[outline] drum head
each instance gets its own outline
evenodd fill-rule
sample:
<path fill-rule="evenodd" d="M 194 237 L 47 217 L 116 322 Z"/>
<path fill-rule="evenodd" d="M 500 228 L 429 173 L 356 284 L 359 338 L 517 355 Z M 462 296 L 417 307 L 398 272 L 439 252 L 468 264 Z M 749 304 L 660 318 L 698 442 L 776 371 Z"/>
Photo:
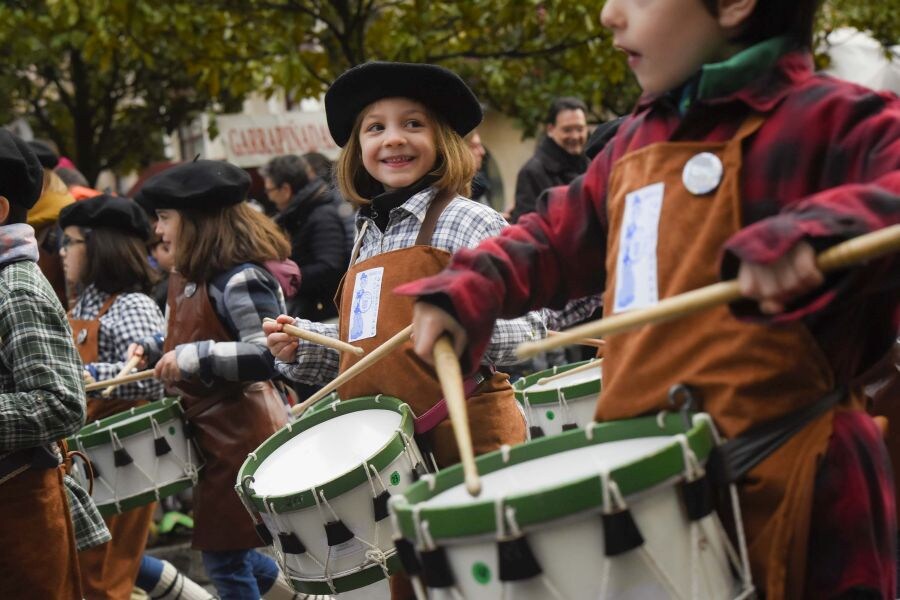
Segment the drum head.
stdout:
<path fill-rule="evenodd" d="M 390 441 L 400 424 L 402 417 L 400 413 L 388 410 L 375 409 L 355 412 L 336 416 L 300 433 L 272 452 L 259 466 L 254 477 L 254 490 L 261 495 L 283 495 L 319 486 L 362 464 Z"/>

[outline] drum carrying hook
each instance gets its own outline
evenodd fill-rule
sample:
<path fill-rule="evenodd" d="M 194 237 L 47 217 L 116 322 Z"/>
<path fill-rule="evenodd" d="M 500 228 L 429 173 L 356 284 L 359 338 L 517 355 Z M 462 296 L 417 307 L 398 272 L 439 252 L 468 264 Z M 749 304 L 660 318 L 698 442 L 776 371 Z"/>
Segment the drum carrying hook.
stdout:
<path fill-rule="evenodd" d="M 676 383 L 669 388 L 667 396 L 670 405 L 678 410 L 682 417 L 685 428 L 685 430 L 690 430 L 692 426 L 691 412 L 699 409 L 699 396 L 692 387 L 682 383 Z"/>

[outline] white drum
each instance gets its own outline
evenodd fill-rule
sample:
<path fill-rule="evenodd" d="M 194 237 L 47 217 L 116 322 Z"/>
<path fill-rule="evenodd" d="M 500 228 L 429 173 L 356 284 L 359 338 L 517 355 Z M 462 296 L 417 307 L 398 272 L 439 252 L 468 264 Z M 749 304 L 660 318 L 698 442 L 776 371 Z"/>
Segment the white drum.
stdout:
<path fill-rule="evenodd" d="M 460 466 L 450 467 L 410 487 L 403 496 L 392 499 L 392 512 L 405 568 L 428 582 L 430 599 L 602 600 L 621 599 L 646 600 L 675 598 L 709 600 L 748 597 L 753 591 L 744 552 L 734 551 L 713 509 L 703 466 L 715 442 L 710 417 L 696 414 L 691 429 L 685 432 L 681 414 L 637 419 L 601 424 L 528 443 L 477 458 L 483 492 L 475 499 L 466 492 Z M 731 568 L 743 575 L 736 579 Z"/>
<path fill-rule="evenodd" d="M 400 566 L 393 547 L 387 504 L 393 494 L 402 493 L 424 470 L 424 461 L 413 439 L 413 416 L 408 406 L 395 398 L 377 396 L 329 404 L 278 431 L 249 456 L 239 472 L 236 489 L 256 522 L 269 532 L 283 570 L 295 589 L 306 594 L 335 594 L 340 598 L 377 598 L 379 590 L 387 590 L 386 577 Z"/>
<path fill-rule="evenodd" d="M 178 401 L 172 398 L 164 399 L 114 415 L 87 425 L 74 436 L 67 440 L 69 448 L 83 452 L 90 461 L 94 477 L 92 497 L 102 515 L 106 516 L 123 512 L 172 495 L 196 484 L 202 461 L 195 444 L 187 437 L 182 409 Z M 82 466 L 75 462 L 78 472 L 74 474 L 82 479 L 87 490 L 87 479 Z"/>
<path fill-rule="evenodd" d="M 582 428 L 593 421 L 598 398 L 601 388 L 601 361 L 595 360 L 556 367 L 530 375 L 516 381 L 514 387 L 516 397 L 523 407 L 529 427 L 528 434 L 529 439 L 536 439 L 548 435 L 553 435 L 576 428 Z M 596 368 L 586 367 L 590 364 L 595 364 Z"/>

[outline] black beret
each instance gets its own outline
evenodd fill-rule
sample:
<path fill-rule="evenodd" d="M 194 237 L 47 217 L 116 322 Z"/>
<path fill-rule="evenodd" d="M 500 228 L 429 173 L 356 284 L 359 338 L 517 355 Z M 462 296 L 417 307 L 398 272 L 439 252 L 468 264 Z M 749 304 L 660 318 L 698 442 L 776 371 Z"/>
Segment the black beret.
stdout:
<path fill-rule="evenodd" d="M 142 208 L 135 202 L 128 198 L 114 196 L 106 194 L 102 194 L 97 196 L 70 204 L 61 210 L 58 221 L 61 228 L 75 226 L 93 228 L 107 228 L 121 230 L 145 240 L 149 237 L 150 229 L 148 220 Z"/>
<path fill-rule="evenodd" d="M 42 195 L 44 172 L 38 159 L 25 141 L 4 129 L 0 128 L 0 196 L 6 197 L 10 203 L 30 209 Z"/>
<path fill-rule="evenodd" d="M 46 143 L 38 140 L 32 140 L 27 142 L 30 147 L 37 157 L 43 168 L 49 169 L 53 169 L 59 164 L 59 157 L 55 151 Z"/>
<path fill-rule="evenodd" d="M 388 62 L 369 62 L 351 68 L 337 78 L 325 94 L 326 115 L 330 133 L 337 144 L 342 147 L 348 142 L 359 113 L 370 104 L 383 98 L 404 97 L 419 101 L 439 115 L 461 136 L 465 136 L 481 122 L 483 117 L 481 106 L 472 91 L 460 77 L 451 71 L 439 66 L 427 64 Z"/>
<path fill-rule="evenodd" d="M 241 168 L 223 161 L 198 160 L 177 165 L 167 169 L 148 179 L 136 195 L 141 205 L 151 206 L 155 209 L 191 209 L 203 211 L 215 211 L 230 205 L 236 204 L 245 200 L 251 181 L 249 174 Z"/>

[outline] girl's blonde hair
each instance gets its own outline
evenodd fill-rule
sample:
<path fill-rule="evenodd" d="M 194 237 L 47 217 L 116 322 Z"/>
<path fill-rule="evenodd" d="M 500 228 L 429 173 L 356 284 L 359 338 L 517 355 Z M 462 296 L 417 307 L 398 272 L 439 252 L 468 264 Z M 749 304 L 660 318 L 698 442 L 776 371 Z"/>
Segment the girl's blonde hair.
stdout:
<path fill-rule="evenodd" d="M 188 210 L 180 210 L 181 222 L 176 248 L 175 269 L 189 281 L 199 282 L 208 280 L 216 274 L 230 269 L 242 263 L 255 263 L 261 265 L 268 260 L 285 260 L 290 254 L 290 245 L 285 235 L 272 220 L 242 202 L 215 212 Z"/>
<path fill-rule="evenodd" d="M 446 123 L 446 121 L 426 106 L 425 109 L 434 126 L 435 138 L 434 142 L 437 156 L 434 168 L 428 173 L 439 178 L 433 185 L 438 190 L 438 194 L 447 193 L 469 197 L 471 190 L 471 181 L 475 174 L 474 158 L 462 137 Z M 369 204 L 372 196 L 382 192 L 381 185 L 364 168 L 359 137 L 362 121 L 368 107 L 358 114 L 351 134 L 335 165 L 335 181 L 342 195 L 357 207 Z"/>

